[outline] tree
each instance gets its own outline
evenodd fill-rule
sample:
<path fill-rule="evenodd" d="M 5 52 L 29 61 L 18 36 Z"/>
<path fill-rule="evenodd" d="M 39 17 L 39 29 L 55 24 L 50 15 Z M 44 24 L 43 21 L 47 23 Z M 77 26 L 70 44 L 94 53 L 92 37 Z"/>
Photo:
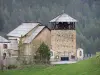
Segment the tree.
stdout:
<path fill-rule="evenodd" d="M 19 64 L 23 64 L 23 59 L 24 61 L 23 57 L 24 59 L 24 46 L 22 40 L 22 35 L 19 41 L 18 48 L 18 60 Z"/>
<path fill-rule="evenodd" d="M 3 25 L 4 23 L 1 11 L 0 12 L 0 31 L 3 30 Z"/>
<path fill-rule="evenodd" d="M 100 41 L 100 34 L 99 36 L 100 31 L 100 27 L 97 27 L 100 26 L 100 22 L 98 25 L 95 21 L 100 21 L 100 14 L 99 16 L 100 10 L 99 11 L 100 5 L 100 0 L 24 0 L 0 0 L 0 30 L 3 32 L 0 32 L 1 36 L 2 35 L 8 34 L 7 33 L 15 28 L 19 25 L 24 22 L 40 22 L 44 25 L 48 25 L 49 27 L 53 27 L 49 24 L 48 23 L 49 21 L 58 15 L 62 13 L 62 10 L 65 10 L 65 13 L 69 14 L 71 16 L 77 20 L 78 20 L 78 23 L 76 24 L 77 38 L 77 45 L 81 45 L 79 44 L 82 43 L 85 49 L 84 50 L 88 52 L 91 52 L 91 46 L 95 44 L 91 43 L 91 37 L 93 38 L 93 42 L 95 42 L 96 38 L 99 38 Z M 95 50 L 99 47 L 94 47 L 92 52 L 94 53 L 98 50 Z M 87 40 L 82 41 L 84 36 Z M 87 44 L 89 43 L 86 41 L 88 41 L 92 44 Z M 96 26 L 97 24 L 98 26 Z"/>
<path fill-rule="evenodd" d="M 100 64 L 100 52 L 96 52 L 96 58 L 97 64 Z"/>
<path fill-rule="evenodd" d="M 36 58 L 40 60 L 38 61 L 44 63 L 49 63 L 50 57 L 50 50 L 48 46 L 49 45 L 47 45 L 43 42 L 38 49 L 36 53 L 36 56 L 39 58 Z"/>

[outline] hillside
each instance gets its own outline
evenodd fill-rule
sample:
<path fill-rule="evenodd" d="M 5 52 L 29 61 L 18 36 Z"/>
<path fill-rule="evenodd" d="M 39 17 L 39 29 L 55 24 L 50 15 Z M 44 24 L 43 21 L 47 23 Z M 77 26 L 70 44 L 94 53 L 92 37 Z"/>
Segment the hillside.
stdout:
<path fill-rule="evenodd" d="M 0 0 L 0 36 L 6 36 L 6 34 L 15 28 L 19 25 L 24 22 L 41 22 L 41 23 L 50 27 L 49 21 L 62 13 L 63 10 L 69 15 L 74 18 L 78 20 L 78 23 L 76 24 L 77 38 L 77 47 L 80 47 L 84 49 L 85 53 L 94 53 L 98 51 L 100 51 L 100 45 L 99 47 L 100 41 L 100 9 L 100 0 L 24 0 L 26 1 L 22 0 Z"/>
<path fill-rule="evenodd" d="M 59 65 L 47 67 L 40 66 L 42 67 L 36 66 L 35 67 L 22 70 L 12 70 L 1 73 L 3 72 L 0 72 L 1 75 L 100 75 L 100 65 L 96 63 L 95 59 L 96 60 L 95 58 L 91 58 L 93 59 L 85 60 L 84 60 L 80 62 L 74 64 L 66 65 Z"/>

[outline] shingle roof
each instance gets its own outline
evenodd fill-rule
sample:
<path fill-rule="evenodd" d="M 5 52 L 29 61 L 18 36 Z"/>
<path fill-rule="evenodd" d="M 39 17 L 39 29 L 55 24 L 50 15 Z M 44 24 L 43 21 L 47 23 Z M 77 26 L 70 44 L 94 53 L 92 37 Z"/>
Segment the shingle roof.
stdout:
<path fill-rule="evenodd" d="M 78 21 L 68 15 L 64 13 L 65 14 L 62 14 L 50 21 L 51 22 L 76 22 Z"/>
<path fill-rule="evenodd" d="M 3 37 L 1 35 L 0 37 L 0 43 L 6 43 L 11 42 L 9 41 Z"/>
<path fill-rule="evenodd" d="M 45 26 L 38 26 L 36 30 L 32 33 L 32 35 L 27 38 L 24 42 L 25 43 L 29 43 L 41 32 Z"/>
<path fill-rule="evenodd" d="M 22 23 L 22 24 L 9 33 L 8 32 L 7 36 L 13 36 L 20 37 L 25 35 L 35 27 L 39 25 L 39 23 Z"/>

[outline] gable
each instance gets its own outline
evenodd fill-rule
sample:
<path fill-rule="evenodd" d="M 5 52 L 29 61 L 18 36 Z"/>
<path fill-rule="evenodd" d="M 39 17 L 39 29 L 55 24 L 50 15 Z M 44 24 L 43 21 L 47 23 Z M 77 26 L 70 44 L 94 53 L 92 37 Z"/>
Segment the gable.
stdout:
<path fill-rule="evenodd" d="M 24 43 L 28 43 L 32 42 L 33 38 L 34 40 L 36 36 L 40 34 L 40 32 L 46 27 L 44 26 L 38 26 L 36 30 L 24 41 Z"/>

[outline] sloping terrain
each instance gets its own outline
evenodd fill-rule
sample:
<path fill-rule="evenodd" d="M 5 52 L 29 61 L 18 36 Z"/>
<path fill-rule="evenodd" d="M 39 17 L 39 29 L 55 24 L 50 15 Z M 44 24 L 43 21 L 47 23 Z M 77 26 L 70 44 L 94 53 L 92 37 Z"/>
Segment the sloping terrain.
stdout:
<path fill-rule="evenodd" d="M 97 63 L 95 58 L 91 58 L 93 59 L 85 60 L 84 60 L 80 62 L 73 64 L 66 65 L 68 64 L 62 65 L 57 65 L 48 67 L 42 66 L 37 66 L 30 68 L 29 68 L 22 70 L 11 70 L 3 72 L 0 72 L 0 75 L 100 75 L 100 65 L 98 64 Z"/>

